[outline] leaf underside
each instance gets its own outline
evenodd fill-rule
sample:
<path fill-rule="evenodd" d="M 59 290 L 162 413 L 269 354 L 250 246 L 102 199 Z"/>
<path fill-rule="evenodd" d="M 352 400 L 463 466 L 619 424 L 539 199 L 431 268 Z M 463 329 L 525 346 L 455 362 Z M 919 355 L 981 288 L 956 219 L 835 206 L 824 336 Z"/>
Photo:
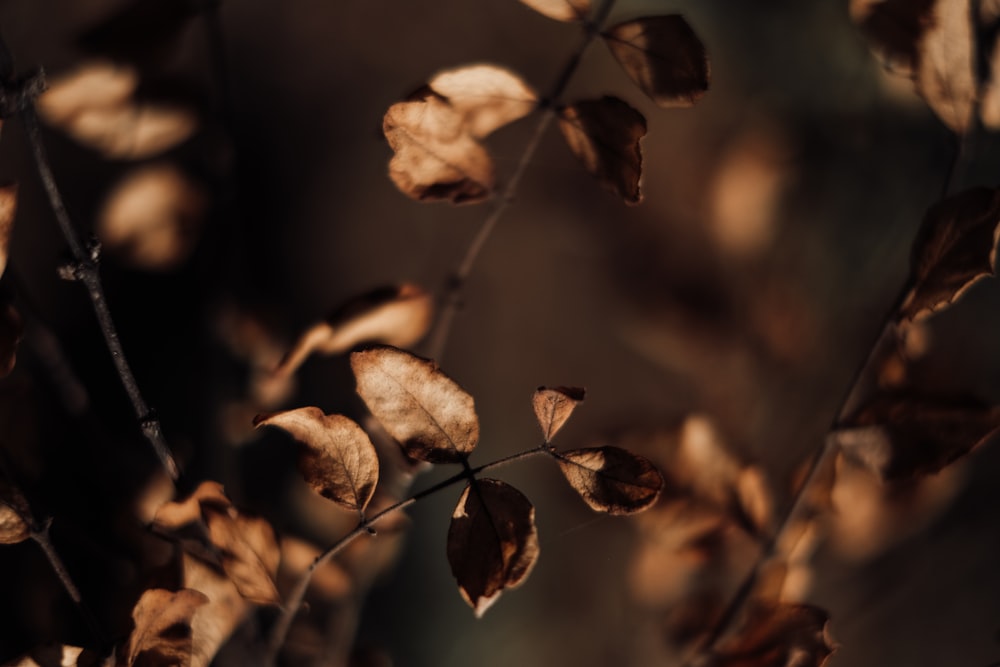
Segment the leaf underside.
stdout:
<path fill-rule="evenodd" d="M 597 448 L 580 449 L 560 453 L 555 455 L 564 476 L 573 488 L 593 510 L 616 515 L 632 514 L 648 508 L 656 501 L 664 485 L 664 478 L 651 462 L 626 450 L 611 445 Z"/>

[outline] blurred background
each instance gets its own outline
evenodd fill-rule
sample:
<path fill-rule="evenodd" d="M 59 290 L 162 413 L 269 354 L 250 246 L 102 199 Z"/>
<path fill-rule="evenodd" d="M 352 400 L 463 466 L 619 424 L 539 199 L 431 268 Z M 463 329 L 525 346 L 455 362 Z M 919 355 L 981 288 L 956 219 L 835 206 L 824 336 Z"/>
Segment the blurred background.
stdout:
<path fill-rule="evenodd" d="M 647 116 L 641 206 L 627 207 L 585 174 L 554 128 L 546 137 L 506 214 L 476 262 L 441 367 L 475 397 L 483 434 L 474 465 L 539 443 L 529 398 L 537 385 L 584 385 L 588 397 L 556 441 L 564 448 L 621 442 L 661 463 L 694 414 L 737 460 L 758 463 L 783 508 L 796 471 L 819 446 L 907 273 L 910 244 L 927 207 L 939 199 L 957 143 L 904 81 L 883 73 L 841 0 L 740 2 L 617 1 L 610 21 L 679 11 L 709 49 L 711 91 L 693 109 L 661 110 L 642 96 L 600 42 L 588 49 L 564 100 L 617 94 Z M 107 24 L 128 7 L 120 0 L 0 0 L 0 30 L 21 72 L 40 65 L 52 79 L 97 57 L 132 58 L 139 76 L 137 100 L 184 105 L 198 122 L 190 137 L 161 154 L 142 156 L 81 143 L 56 126 L 42 132 L 73 221 L 105 244 L 102 275 L 128 358 L 185 471 L 178 493 L 186 496 L 202 479 L 218 479 L 238 505 L 268 518 L 279 532 L 325 546 L 350 529 L 354 518 L 313 495 L 298 476 L 291 439 L 279 432 L 254 433 L 251 421 L 257 411 L 312 405 L 358 418 L 362 413 L 345 355 L 310 357 L 290 383 L 269 382 L 267 372 L 306 328 L 346 300 L 376 287 L 408 281 L 439 292 L 487 213 L 487 207 L 418 204 L 398 192 L 386 175 L 390 150 L 380 132 L 383 112 L 442 69 L 479 61 L 505 65 L 545 92 L 579 41 L 579 27 L 547 19 L 514 0 L 223 2 L 218 10 L 226 68 L 215 70 L 209 24 L 197 16 L 162 40 L 156 36 L 167 15 Z M 359 659 L 389 659 L 397 666 L 676 664 L 669 628 L 670 573 L 640 566 L 649 559 L 650 526 L 590 512 L 546 461 L 527 461 L 497 472 L 527 495 L 536 506 L 542 556 L 529 579 L 477 621 L 458 594 L 444 555 L 448 520 L 461 489 L 448 490 L 414 506 L 404 539 L 386 538 L 388 563 L 369 572 L 375 583 L 328 604 L 337 625 L 300 628 L 287 664 L 337 664 L 355 630 Z M 34 507 L 54 517 L 53 536 L 102 622 L 121 636 L 128 632 L 128 610 L 152 575 L 143 569 L 143 543 L 125 517 L 150 493 L 157 465 L 137 431 L 82 288 L 56 275 L 69 258 L 36 177 L 20 124 L 11 119 L 0 136 L 0 180 L 20 183 L 20 201 L 5 285 L 27 322 L 15 372 L 0 382 L 2 442 Z M 988 446 L 929 482 L 888 490 L 860 481 L 817 543 L 804 600 L 828 609 L 838 650 L 831 665 L 983 666 L 1000 659 L 1000 536 L 995 482 L 1000 453 Z M 1000 402 L 1000 286 L 987 279 L 923 328 L 905 383 Z M 0 548 L 0 661 L 45 642 L 86 643 L 86 634 L 34 544 Z M 142 234 L 116 228 L 109 201 L 132 180 L 152 174 L 154 185 L 131 206 L 166 211 Z M 996 184 L 1000 140 L 980 131 L 957 172 L 957 188 Z M 531 119 L 503 128 L 487 140 L 502 186 L 531 132 Z M 421 489 L 452 472 L 434 469 L 413 482 Z"/>

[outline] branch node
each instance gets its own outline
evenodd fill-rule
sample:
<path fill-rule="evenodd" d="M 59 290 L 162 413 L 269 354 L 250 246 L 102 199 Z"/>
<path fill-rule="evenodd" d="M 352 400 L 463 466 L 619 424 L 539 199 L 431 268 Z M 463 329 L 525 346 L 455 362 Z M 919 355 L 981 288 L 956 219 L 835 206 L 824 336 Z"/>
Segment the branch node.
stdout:
<path fill-rule="evenodd" d="M 36 98 L 48 88 L 43 68 L 38 68 L 23 75 L 4 81 L 0 81 L 0 118 L 11 118 L 32 107 Z"/>

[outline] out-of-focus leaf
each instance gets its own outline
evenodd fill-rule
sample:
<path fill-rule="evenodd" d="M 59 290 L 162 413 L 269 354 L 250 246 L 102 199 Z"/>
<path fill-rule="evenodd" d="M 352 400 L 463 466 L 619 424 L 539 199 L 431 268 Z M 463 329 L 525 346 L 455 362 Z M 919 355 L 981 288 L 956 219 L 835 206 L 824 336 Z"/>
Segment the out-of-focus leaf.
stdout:
<path fill-rule="evenodd" d="M 612 53 L 632 80 L 658 105 L 665 108 L 691 106 L 707 92 L 709 85 L 709 62 L 705 47 L 684 18 L 678 15 L 663 15 L 636 19 L 615 25 L 602 34 Z"/>
<path fill-rule="evenodd" d="M 84 50 L 121 61 L 145 63 L 158 60 L 177 38 L 191 19 L 196 18 L 203 4 L 194 0 L 137 0 L 129 3 L 96 26 L 89 29 L 80 36 L 79 43 Z"/>
<path fill-rule="evenodd" d="M 989 77 L 983 84 L 980 91 L 980 117 L 984 127 L 993 131 L 1000 130 L 1000 37 L 994 41 L 989 57 Z"/>
<path fill-rule="evenodd" d="M 845 454 L 863 463 L 887 480 L 897 480 L 937 472 L 988 440 L 1000 430 L 1000 407 L 989 408 L 973 401 L 958 401 L 919 397 L 882 395 L 870 401 L 829 436 Z"/>
<path fill-rule="evenodd" d="M 198 608 L 209 601 L 207 596 L 195 590 L 184 589 L 174 592 L 162 589 L 151 589 L 144 592 L 133 609 L 134 628 L 125 647 L 123 658 L 125 666 L 162 667 L 189 664 L 192 658 L 192 644 L 191 621 Z"/>
<path fill-rule="evenodd" d="M 284 591 L 290 591 L 298 580 L 322 553 L 321 549 L 304 540 L 285 535 L 281 540 L 281 560 L 279 574 L 280 589 Z M 319 594 L 327 600 L 345 600 L 352 594 L 355 585 L 351 575 L 335 560 L 330 559 L 314 570 L 310 578 L 309 592 Z M 381 524 L 379 534 L 383 533 Z"/>
<path fill-rule="evenodd" d="M 534 393 L 532 401 L 535 414 L 544 436 L 544 442 L 548 444 L 569 418 L 579 403 L 583 401 L 585 396 L 585 390 L 581 388 L 569 387 L 539 387 Z"/>
<path fill-rule="evenodd" d="M 17 208 L 18 186 L 14 184 L 0 187 L 0 278 L 4 274 L 9 258 L 10 242 Z"/>
<path fill-rule="evenodd" d="M 100 61 L 83 64 L 76 71 L 51 79 L 48 90 L 37 99 L 37 110 L 46 122 L 64 131 L 82 144 L 97 150 L 110 159 L 138 160 L 159 154 L 188 139 L 197 128 L 198 118 L 192 110 L 181 104 L 138 100 L 133 97 L 138 85 L 138 76 L 133 68 Z"/>
<path fill-rule="evenodd" d="M 663 476 L 650 461 L 618 447 L 606 446 L 595 448 L 580 449 L 554 454 L 566 479 L 593 510 L 616 515 L 630 514 L 647 509 L 656 501 L 664 484 Z"/>
<path fill-rule="evenodd" d="M 918 92 L 944 124 L 958 134 L 963 134 L 969 129 L 978 93 L 978 86 L 975 68 L 976 47 L 974 40 L 970 0 L 937 0 L 933 6 L 930 23 L 918 45 L 918 67 L 916 75 L 916 86 Z"/>
<path fill-rule="evenodd" d="M 326 415 L 317 407 L 305 407 L 281 412 L 256 420 L 256 426 L 267 425 L 276 426 L 286 431 L 305 446 L 299 458 L 299 468 L 305 479 L 317 493 L 348 509 L 362 512 L 369 502 L 378 481 L 379 467 L 376 451 L 364 429 L 343 415 Z"/>
<path fill-rule="evenodd" d="M 915 240 L 911 256 L 911 291 L 899 311 L 899 320 L 914 320 L 946 307 L 952 303 L 976 282 L 994 273 L 997 240 L 1000 235 L 1000 191 L 984 188 L 974 188 L 951 197 L 931 207 Z"/>
<path fill-rule="evenodd" d="M 738 633 L 715 652 L 708 664 L 712 667 L 823 667 L 836 648 L 826 631 L 829 614 L 816 606 L 797 604 L 757 604 L 749 609 L 746 621 Z"/>
<path fill-rule="evenodd" d="M 281 362 L 275 372 L 281 374 L 293 373 L 313 352 L 329 355 L 341 354 L 363 343 L 378 343 L 403 348 L 413 346 L 425 336 L 433 320 L 434 302 L 431 294 L 418 285 L 404 283 L 370 291 L 352 299 L 337 309 L 326 320 L 307 329 Z"/>
<path fill-rule="evenodd" d="M 871 46 L 887 67 L 902 75 L 911 76 L 916 72 L 918 60 L 919 42 L 932 21 L 932 9 L 936 0 L 851 0 L 850 7 L 851 16 L 865 34 Z"/>
<path fill-rule="evenodd" d="M 0 378 L 6 377 L 15 367 L 17 349 L 23 335 L 23 320 L 19 312 L 12 303 L 6 303 L 4 299 L 0 296 Z"/>
<path fill-rule="evenodd" d="M 454 511 L 448 533 L 447 557 L 462 596 L 473 609 L 477 618 L 482 616 L 503 591 L 519 584 L 530 572 L 536 561 L 539 551 L 537 532 L 534 521 L 534 509 L 530 502 L 520 491 L 501 481 L 491 479 L 473 480 L 465 489 Z"/>
<path fill-rule="evenodd" d="M 479 424 L 473 398 L 453 380 L 439 370 L 436 363 L 396 348 L 378 346 L 351 354 L 351 365 L 357 381 L 357 391 L 371 412 L 393 438 L 400 442 L 405 452 L 412 458 L 433 463 L 454 463 L 462 461 L 476 446 L 479 436 Z"/>
<path fill-rule="evenodd" d="M 771 496 L 768 484 L 761 468 L 755 465 L 750 465 L 745 467 L 740 471 L 736 481 L 736 493 L 739 508 L 746 517 L 748 521 L 758 534 L 765 534 L 769 532 L 774 514 L 773 500 Z"/>
<path fill-rule="evenodd" d="M 642 159 L 640 141 L 646 133 L 646 122 L 642 114 L 620 99 L 612 96 L 605 96 L 600 99 L 582 101 L 559 110 L 559 128 L 570 149 L 588 171 L 608 189 L 622 197 L 628 205 L 641 202 L 640 185 Z"/>
<path fill-rule="evenodd" d="M 96 233 L 104 246 L 132 266 L 150 270 L 168 270 L 177 266 L 190 255 L 199 237 L 207 203 L 207 197 L 204 191 L 173 164 L 156 164 L 137 168 L 128 174 L 111 190 L 99 214 Z"/>
<path fill-rule="evenodd" d="M 185 553 L 182 557 L 183 585 L 206 595 L 210 601 L 197 610 L 191 624 L 192 652 L 191 667 L 209 667 L 217 653 L 235 631 L 248 617 L 254 608 L 240 593 L 233 581 L 223 573 L 203 561 Z"/>
<path fill-rule="evenodd" d="M 493 65 L 473 65 L 442 72 L 410 99 L 390 106 L 383 120 L 383 131 L 390 146 L 395 153 L 389 164 L 390 178 L 404 194 L 420 201 L 448 200 L 454 203 L 473 203 L 487 198 L 494 188 L 493 161 L 478 140 L 500 127 L 529 113 L 535 108 L 537 100 L 534 92 L 515 74 Z"/>
<path fill-rule="evenodd" d="M 568 22 L 585 20 L 591 10 L 591 0 L 520 0 L 523 4 L 548 17 L 560 21 Z"/>
<path fill-rule="evenodd" d="M 113 667 L 113 661 L 109 659 L 102 662 L 99 657 L 86 651 L 82 648 L 68 645 L 50 645 L 36 648 L 29 653 L 11 662 L 4 663 L 3 667 L 96 667 L 100 666 Z"/>
<path fill-rule="evenodd" d="M 232 505 L 225 494 L 222 485 L 213 481 L 203 481 L 185 500 L 165 503 L 155 512 L 153 523 L 156 528 L 162 531 L 173 531 L 203 521 L 202 506 L 223 511 Z"/>
<path fill-rule="evenodd" d="M 24 541 L 30 537 L 30 530 L 27 524 L 21 516 L 9 505 L 5 503 L 0 498 L 0 544 L 6 545 L 15 544 Z"/>

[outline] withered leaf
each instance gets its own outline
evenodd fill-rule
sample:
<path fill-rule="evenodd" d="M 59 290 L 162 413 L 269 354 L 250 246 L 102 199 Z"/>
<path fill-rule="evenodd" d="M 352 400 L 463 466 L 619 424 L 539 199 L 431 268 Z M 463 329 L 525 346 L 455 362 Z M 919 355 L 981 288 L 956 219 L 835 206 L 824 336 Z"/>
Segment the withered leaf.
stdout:
<path fill-rule="evenodd" d="M 932 23 L 931 11 L 935 0 L 851 0 L 851 16 L 865 34 L 874 51 L 881 57 L 887 67 L 900 74 L 909 76 L 914 74 L 917 68 L 919 43 L 926 30 Z"/>
<path fill-rule="evenodd" d="M 602 33 L 612 53 L 632 80 L 658 105 L 663 108 L 692 106 L 708 91 L 710 73 L 707 53 L 703 44 L 681 15 L 665 15 L 641 18 L 619 24 Z"/>
<path fill-rule="evenodd" d="M 930 23 L 918 44 L 918 64 L 915 83 L 918 92 L 944 124 L 958 134 L 964 134 L 969 128 L 978 92 L 978 86 L 975 68 L 975 47 L 970 0 L 939 0 L 933 5 Z"/>
<path fill-rule="evenodd" d="M 984 188 L 974 188 L 958 194 L 938 203 L 929 209 L 915 240 L 911 256 L 911 291 L 901 307 L 898 316 L 900 320 L 914 320 L 946 307 L 957 299 L 976 282 L 993 273 L 996 260 L 996 246 L 1000 231 L 1000 191 Z"/>
<path fill-rule="evenodd" d="M 612 96 L 605 96 L 599 99 L 582 101 L 558 110 L 560 130 L 570 149 L 588 171 L 608 189 L 622 197 L 629 204 L 638 204 L 641 200 L 640 185 L 642 158 L 640 141 L 646 133 L 646 122 L 642 114 L 620 99 Z"/>
<path fill-rule="evenodd" d="M 532 401 L 535 414 L 544 436 L 544 442 L 548 444 L 569 418 L 578 404 L 584 400 L 585 390 L 581 388 L 571 387 L 539 387 L 534 393 Z"/>
<path fill-rule="evenodd" d="M 208 604 L 202 606 L 196 611 L 191 625 L 193 645 L 190 667 L 209 667 L 219 649 L 255 609 L 241 594 L 231 579 L 214 567 L 184 552 L 182 559 L 183 587 L 204 593 L 209 599 Z"/>
<path fill-rule="evenodd" d="M 305 407 L 281 412 L 256 420 L 256 426 L 269 425 L 284 429 L 305 446 L 299 459 L 299 468 L 305 479 L 317 493 L 348 509 L 360 512 L 366 507 L 376 487 L 379 471 L 377 453 L 369 437 L 359 425 L 343 415 L 326 415 L 317 407 Z"/>
<path fill-rule="evenodd" d="M 1000 407 L 986 407 L 977 402 L 921 397 L 882 395 L 874 398 L 829 435 L 845 454 L 863 463 L 887 480 L 897 480 L 937 472 L 995 435 L 1000 427 Z"/>
<path fill-rule="evenodd" d="M 561 471 L 569 483 L 593 510 L 616 515 L 632 514 L 648 508 L 656 501 L 664 485 L 664 479 L 655 466 L 648 460 L 618 447 L 604 445 L 604 447 L 580 449 L 554 454 Z"/>
<path fill-rule="evenodd" d="M 24 541 L 30 537 L 30 530 L 28 525 L 22 517 L 9 505 L 5 503 L 0 498 L 0 544 L 5 545 L 15 544 Z"/>
<path fill-rule="evenodd" d="M 323 321 L 307 329 L 281 362 L 275 373 L 291 374 L 314 352 L 328 355 L 341 354 L 363 343 L 378 343 L 403 348 L 414 345 L 425 336 L 433 320 L 434 304 L 432 295 L 420 286 L 408 283 L 376 289 L 349 300 Z"/>
<path fill-rule="evenodd" d="M 472 607 L 477 618 L 482 616 L 504 590 L 515 587 L 529 574 L 535 563 L 539 552 L 533 505 L 521 492 L 506 483 L 492 479 L 473 480 L 465 489 L 454 511 L 448 532 L 447 557 L 463 598 Z"/>
<path fill-rule="evenodd" d="M 815 606 L 800 604 L 767 604 L 759 603 L 750 608 L 744 625 L 734 637 L 715 652 L 709 662 L 710 667 L 823 667 L 836 648 L 826 631 L 829 615 L 825 611 Z"/>
<path fill-rule="evenodd" d="M 548 17 L 560 21 L 568 22 L 585 20 L 591 9 L 591 0 L 519 0 L 523 4 Z"/>
<path fill-rule="evenodd" d="M 491 64 L 475 64 L 439 72 L 427 84 L 432 91 L 445 99 L 451 108 L 461 116 L 461 124 L 465 132 L 475 138 L 484 138 L 501 127 L 530 114 L 537 107 L 537 94 L 517 75 L 509 70 Z"/>
<path fill-rule="evenodd" d="M 86 651 L 80 647 L 65 645 L 50 645 L 36 648 L 29 653 L 13 661 L 5 663 L 3 667 L 96 667 L 100 665 L 108 666 L 113 664 L 110 659 L 103 662 L 97 656 Z"/>
<path fill-rule="evenodd" d="M 0 186 L 0 276 L 4 274 L 9 258 L 10 242 L 16 213 L 18 193 L 18 188 L 16 184 Z"/>
<path fill-rule="evenodd" d="M 191 625 L 194 614 L 201 605 L 208 603 L 209 599 L 203 593 L 185 588 L 175 592 L 162 589 L 151 589 L 144 592 L 133 609 L 134 628 L 128 639 L 123 656 L 124 664 L 128 667 L 138 664 L 144 667 L 165 667 L 190 663 L 192 656 L 192 636 Z"/>
<path fill-rule="evenodd" d="M 77 70 L 51 80 L 48 90 L 37 99 L 39 115 L 48 123 L 61 129 L 78 141 L 97 150 L 110 159 L 138 160 L 161 153 L 189 138 L 197 127 L 197 115 L 182 104 L 139 100 L 133 97 L 140 81 L 134 68 L 96 60 L 80 66 Z"/>
<path fill-rule="evenodd" d="M 357 391 L 371 412 L 393 438 L 398 440 L 409 457 L 432 463 L 456 463 L 462 461 L 476 446 L 479 436 L 479 423 L 472 397 L 453 380 L 439 370 L 436 363 L 396 348 L 378 346 L 351 354 L 351 364 L 357 383 Z"/>

